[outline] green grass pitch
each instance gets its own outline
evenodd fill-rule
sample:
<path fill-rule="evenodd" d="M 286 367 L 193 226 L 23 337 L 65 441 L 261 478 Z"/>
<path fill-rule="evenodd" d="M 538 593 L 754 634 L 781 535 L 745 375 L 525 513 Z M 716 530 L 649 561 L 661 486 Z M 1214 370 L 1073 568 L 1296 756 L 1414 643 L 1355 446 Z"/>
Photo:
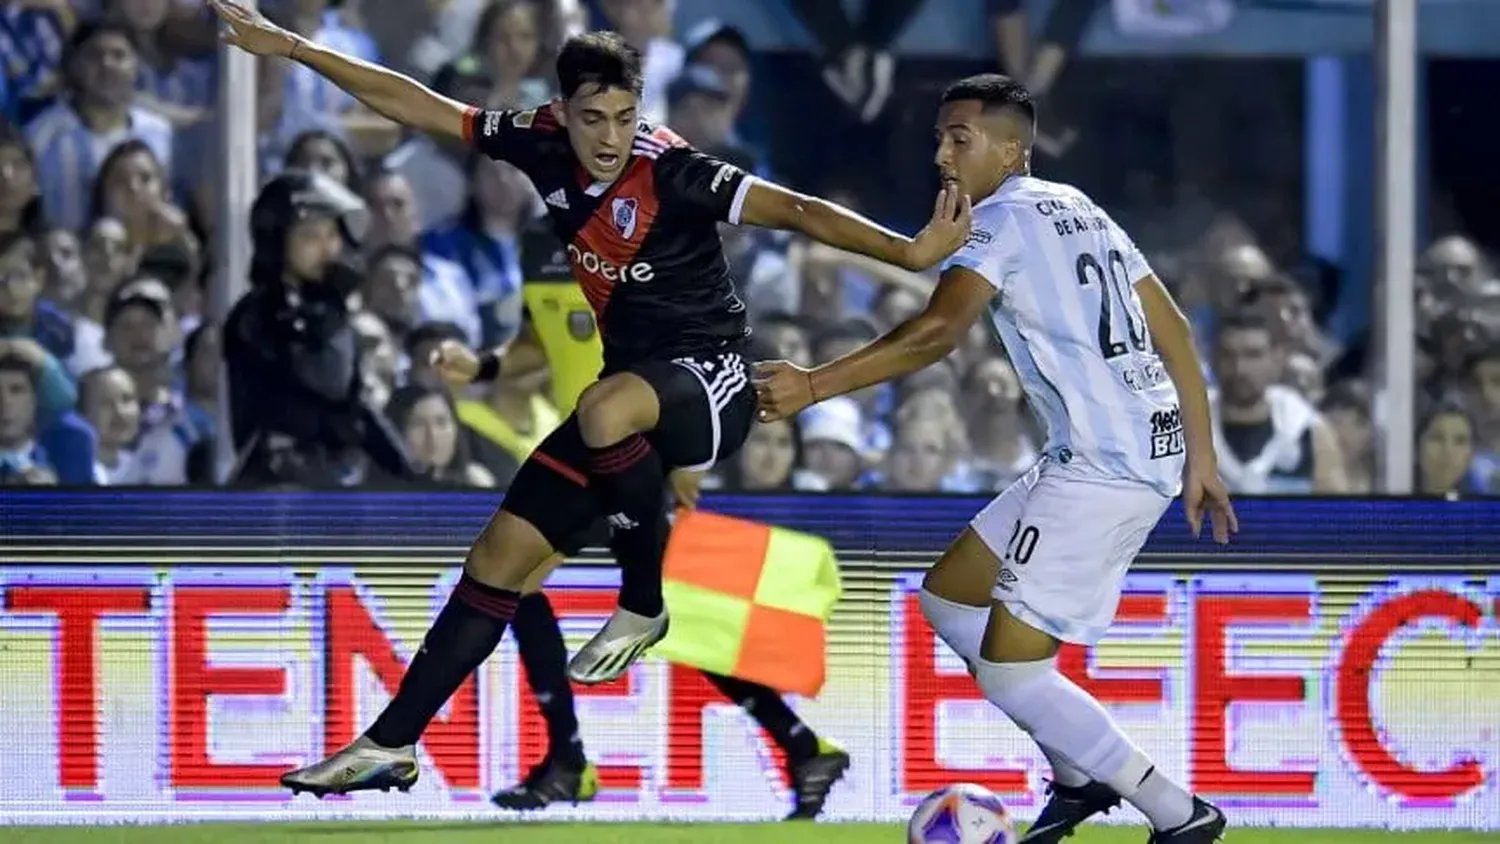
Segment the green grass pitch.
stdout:
<path fill-rule="evenodd" d="M 54 827 L 0 827 L 0 840 L 12 844 L 758 844 L 765 842 L 785 844 L 900 844 L 904 839 L 902 827 L 884 824 L 567 824 L 441 823 L 396 822 L 382 823 L 208 824 L 164 826 Z M 1476 832 L 1391 833 L 1374 830 L 1271 830 L 1230 828 L 1224 844 L 1498 844 L 1500 834 Z M 1070 844 L 1143 844 L 1147 834 L 1143 827 L 1088 827 L 1069 840 Z"/>

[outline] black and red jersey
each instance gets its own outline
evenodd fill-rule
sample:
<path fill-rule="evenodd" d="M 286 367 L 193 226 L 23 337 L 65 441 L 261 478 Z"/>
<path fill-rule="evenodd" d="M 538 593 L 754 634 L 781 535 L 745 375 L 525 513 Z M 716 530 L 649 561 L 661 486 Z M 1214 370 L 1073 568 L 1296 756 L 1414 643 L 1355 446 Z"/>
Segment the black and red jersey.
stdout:
<path fill-rule="evenodd" d="M 717 229 L 719 222 L 737 223 L 752 179 L 737 167 L 695 150 L 668 128 L 639 124 L 623 175 L 611 183 L 596 183 L 580 164 L 550 107 L 521 111 L 470 110 L 465 126 L 466 140 L 485 155 L 512 163 L 528 176 L 544 200 L 554 229 L 566 247 L 571 267 L 595 313 L 603 343 L 606 374 L 626 369 L 638 362 L 696 356 L 736 348 L 748 334 L 745 306 L 736 293 Z"/>

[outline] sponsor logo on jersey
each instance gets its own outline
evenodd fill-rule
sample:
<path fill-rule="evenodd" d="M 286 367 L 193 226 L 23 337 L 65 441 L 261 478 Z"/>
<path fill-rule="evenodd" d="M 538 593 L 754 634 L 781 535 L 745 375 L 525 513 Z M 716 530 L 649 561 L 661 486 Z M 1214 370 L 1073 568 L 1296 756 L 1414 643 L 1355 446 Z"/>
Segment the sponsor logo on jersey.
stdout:
<path fill-rule="evenodd" d="M 517 128 L 531 128 L 537 115 L 536 109 L 530 109 L 518 113 L 513 117 L 512 122 L 513 126 Z"/>
<path fill-rule="evenodd" d="M 740 172 L 738 168 L 728 163 L 720 165 L 711 183 L 710 188 L 710 193 L 717 193 L 722 186 L 726 184 Z"/>
<path fill-rule="evenodd" d="M 482 133 L 486 137 L 492 137 L 498 134 L 501 120 L 501 112 L 491 111 L 486 113 Z"/>
<path fill-rule="evenodd" d="M 634 198 L 614 198 L 611 204 L 611 219 L 616 230 L 627 240 L 631 239 L 636 232 L 637 222 L 638 201 Z"/>
<path fill-rule="evenodd" d="M 994 236 L 991 232 L 977 228 L 972 228 L 965 240 L 964 247 L 978 247 L 990 245 L 994 240 Z"/>
<path fill-rule="evenodd" d="M 612 282 L 634 282 L 641 283 L 651 281 L 654 277 L 654 266 L 645 262 L 637 262 L 621 267 L 602 258 L 594 252 L 583 250 L 570 243 L 567 248 L 572 265 L 591 275 L 595 275 Z"/>
<path fill-rule="evenodd" d="M 1152 432 L 1151 437 L 1151 459 L 1159 459 L 1184 453 L 1185 449 L 1185 441 L 1180 409 L 1175 406 L 1168 410 L 1160 410 L 1153 413 L 1151 419 Z"/>
<path fill-rule="evenodd" d="M 550 206 L 564 210 L 568 210 L 569 206 L 564 188 L 559 188 L 546 196 L 545 203 Z"/>

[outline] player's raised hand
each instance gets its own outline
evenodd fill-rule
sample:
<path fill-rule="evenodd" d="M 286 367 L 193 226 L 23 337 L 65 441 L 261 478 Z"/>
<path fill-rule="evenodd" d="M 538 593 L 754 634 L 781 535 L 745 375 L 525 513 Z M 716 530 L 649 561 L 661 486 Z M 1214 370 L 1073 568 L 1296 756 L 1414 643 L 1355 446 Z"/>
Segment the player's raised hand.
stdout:
<path fill-rule="evenodd" d="M 290 56 L 298 38 L 294 34 L 274 24 L 258 11 L 248 9 L 230 0 L 206 0 L 225 25 L 220 39 L 255 55 L 273 55 Z"/>
<path fill-rule="evenodd" d="M 1213 539 L 1220 544 L 1227 544 L 1231 535 L 1238 532 L 1239 526 L 1227 488 L 1216 470 L 1199 468 L 1190 461 L 1184 476 L 1183 500 L 1185 515 L 1194 536 L 1200 536 L 1205 511 L 1209 517 Z"/>
<path fill-rule="evenodd" d="M 466 386 L 473 382 L 480 370 L 480 360 L 476 353 L 460 342 L 453 340 L 444 340 L 431 352 L 429 361 L 444 382 L 454 386 Z"/>
<path fill-rule="evenodd" d="M 907 268 L 916 271 L 928 269 L 950 255 L 964 244 L 969 235 L 972 222 L 972 204 L 970 198 L 955 183 L 947 183 L 937 196 L 932 217 L 927 225 L 916 235 L 911 244 Z"/>
<path fill-rule="evenodd" d="M 814 401 L 810 371 L 784 360 L 758 362 L 754 368 L 754 383 L 758 405 L 757 419 L 762 422 L 770 422 L 788 418 L 795 415 Z"/>

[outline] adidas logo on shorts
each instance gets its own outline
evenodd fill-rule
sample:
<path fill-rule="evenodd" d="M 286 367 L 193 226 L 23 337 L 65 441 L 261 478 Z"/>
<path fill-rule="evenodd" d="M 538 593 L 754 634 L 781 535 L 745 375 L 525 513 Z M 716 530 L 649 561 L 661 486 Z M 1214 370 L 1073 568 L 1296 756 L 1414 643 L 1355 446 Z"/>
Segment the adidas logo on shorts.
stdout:
<path fill-rule="evenodd" d="M 614 530 L 630 530 L 639 527 L 639 524 L 622 513 L 616 513 L 606 517 L 605 522 Z"/>

